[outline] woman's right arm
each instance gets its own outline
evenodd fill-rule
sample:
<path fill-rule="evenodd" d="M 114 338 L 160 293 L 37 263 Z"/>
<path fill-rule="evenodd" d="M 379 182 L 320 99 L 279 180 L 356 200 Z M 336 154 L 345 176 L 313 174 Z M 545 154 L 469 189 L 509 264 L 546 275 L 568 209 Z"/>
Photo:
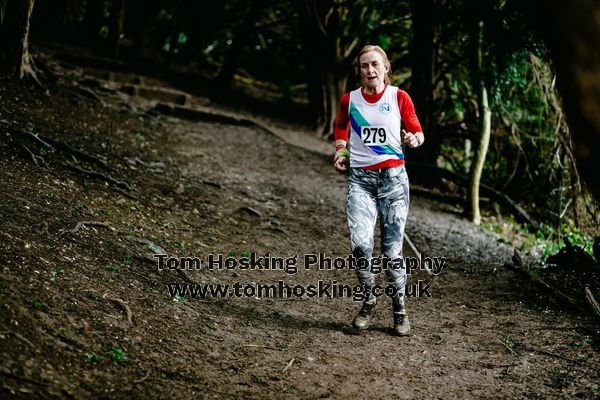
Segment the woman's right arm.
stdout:
<path fill-rule="evenodd" d="M 349 92 L 348 94 L 343 95 L 341 99 L 337 117 L 334 126 L 334 135 L 336 147 L 336 152 L 334 158 L 334 166 L 337 171 L 342 172 L 346 170 L 346 166 L 349 154 L 347 148 L 349 121 L 349 116 L 348 112 L 349 106 Z"/>
<path fill-rule="evenodd" d="M 334 126 L 334 135 L 336 147 L 340 144 L 346 145 L 348 139 L 349 117 L 349 104 L 350 94 L 348 93 L 342 96 L 340 103 L 337 117 Z"/>

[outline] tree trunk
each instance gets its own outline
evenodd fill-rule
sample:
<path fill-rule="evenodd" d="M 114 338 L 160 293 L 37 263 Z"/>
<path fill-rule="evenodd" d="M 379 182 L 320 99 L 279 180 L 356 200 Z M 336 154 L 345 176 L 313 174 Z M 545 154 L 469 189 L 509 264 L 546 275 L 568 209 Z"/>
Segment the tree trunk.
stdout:
<path fill-rule="evenodd" d="M 2 48 L 5 58 L 5 68 L 11 75 L 19 79 L 32 78 L 37 82 L 37 78 L 31 57 L 29 51 L 29 39 L 30 21 L 34 4 L 34 0 L 21 0 L 17 1 L 2 2 L 2 6 L 3 21 L 1 33 L 3 39 Z"/>
<path fill-rule="evenodd" d="M 478 105 L 480 116 L 480 123 L 479 142 L 474 155 L 470 170 L 469 179 L 469 185 L 467 195 L 468 218 L 475 224 L 478 225 L 481 223 L 481 217 L 479 205 L 479 201 L 480 181 L 487 152 L 489 145 L 491 130 L 491 111 L 488 104 L 487 91 L 485 85 L 482 84 L 479 90 L 479 96 Z"/>
<path fill-rule="evenodd" d="M 34 0 L 24 0 L 22 4 L 22 10 L 20 24 L 20 29 L 18 30 L 15 56 L 13 72 L 19 79 L 23 79 L 25 77 L 31 77 L 37 80 L 32 60 L 29 51 L 29 39 L 28 41 L 31 15 L 32 13 L 34 4 Z"/>
<path fill-rule="evenodd" d="M 434 104 L 435 60 L 436 47 L 434 43 L 438 18 L 435 0 L 412 0 L 413 43 L 412 50 L 412 63 L 411 94 L 419 120 L 426 138 L 425 142 L 419 150 L 410 155 L 415 162 L 424 163 L 435 165 L 440 151 L 441 139 L 435 130 Z"/>
<path fill-rule="evenodd" d="M 309 101 L 313 113 L 314 129 L 319 136 L 328 138 L 333 137 L 334 125 L 340 99 L 346 90 L 347 81 L 350 70 L 350 65 L 357 42 L 356 38 L 346 43 L 347 38 L 343 36 L 341 25 L 340 8 L 344 6 L 331 1 L 297 0 L 296 2 L 300 18 L 303 49 L 306 61 L 308 93 Z"/>
<path fill-rule="evenodd" d="M 600 201 L 600 183 L 595 176 L 600 169 L 600 55 L 598 49 L 598 38 L 600 38 L 600 3 L 596 0 L 574 0 L 567 2 L 556 0 L 544 1 L 536 0 L 528 8 L 530 20 L 536 21 L 552 53 L 552 59 L 557 72 L 557 86 L 561 94 L 570 129 L 573 134 L 575 152 L 579 168 L 583 177 L 596 199 Z"/>
<path fill-rule="evenodd" d="M 467 192 L 467 215 L 470 220 L 478 226 L 481 222 L 481 217 L 479 205 L 479 193 L 480 181 L 487 152 L 489 145 L 491 130 L 491 111 L 489 107 L 486 87 L 484 82 L 482 73 L 483 67 L 482 52 L 483 54 L 483 22 L 479 22 L 475 40 L 475 54 L 478 100 L 479 122 L 479 136 L 471 165 L 469 177 L 469 184 Z"/>
<path fill-rule="evenodd" d="M 314 93 L 316 104 L 314 108 L 315 116 L 315 130 L 318 135 L 326 139 L 333 139 L 335 121 L 339 107 L 339 103 L 342 96 L 345 93 L 349 74 L 347 70 L 342 69 L 336 65 L 321 71 L 318 83 L 314 89 Z"/>
<path fill-rule="evenodd" d="M 336 73 L 335 69 L 331 71 L 324 71 L 322 74 L 320 96 L 322 107 L 319 108 L 319 115 L 320 125 L 317 127 L 319 135 L 327 139 L 333 139 L 334 126 L 339 106 L 339 102 L 346 89 L 347 79 L 347 72 Z"/>

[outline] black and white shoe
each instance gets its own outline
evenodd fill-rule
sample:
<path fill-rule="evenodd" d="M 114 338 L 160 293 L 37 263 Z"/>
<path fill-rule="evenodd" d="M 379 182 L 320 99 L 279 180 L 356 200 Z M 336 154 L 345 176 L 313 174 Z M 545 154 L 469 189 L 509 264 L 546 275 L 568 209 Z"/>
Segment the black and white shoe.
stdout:
<path fill-rule="evenodd" d="M 406 312 L 406 308 L 403 308 L 398 310 L 394 310 L 394 325 L 393 330 L 396 335 L 401 336 L 408 336 L 410 332 L 410 322 Z"/>
<path fill-rule="evenodd" d="M 364 302 L 361 309 L 355 317 L 353 321 L 353 325 L 356 329 L 361 330 L 366 329 L 370 323 L 371 320 L 375 313 L 376 299 L 372 299 L 372 303 L 368 302 Z"/>

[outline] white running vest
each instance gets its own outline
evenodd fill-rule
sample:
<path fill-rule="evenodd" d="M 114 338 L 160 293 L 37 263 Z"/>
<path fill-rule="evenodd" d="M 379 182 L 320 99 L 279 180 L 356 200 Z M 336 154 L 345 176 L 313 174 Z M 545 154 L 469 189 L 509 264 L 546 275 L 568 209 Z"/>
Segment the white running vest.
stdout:
<path fill-rule="evenodd" d="M 350 167 L 363 167 L 373 165 L 384 161 L 403 159 L 401 133 L 401 119 L 397 97 L 398 88 L 388 85 L 379 101 L 375 103 L 369 103 L 363 98 L 360 87 L 350 93 L 349 109 L 350 129 Z"/>

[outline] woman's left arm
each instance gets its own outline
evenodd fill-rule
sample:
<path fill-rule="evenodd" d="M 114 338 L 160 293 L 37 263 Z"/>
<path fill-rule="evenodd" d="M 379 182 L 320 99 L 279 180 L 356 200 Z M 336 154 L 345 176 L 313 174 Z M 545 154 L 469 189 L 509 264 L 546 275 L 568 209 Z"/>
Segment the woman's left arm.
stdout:
<path fill-rule="evenodd" d="M 418 132 L 414 133 L 405 131 L 407 130 L 402 129 L 402 136 L 404 143 L 406 143 L 409 147 L 414 148 L 418 147 L 422 145 L 424 141 L 424 137 L 423 132 Z"/>
<path fill-rule="evenodd" d="M 398 104 L 402 121 L 407 129 L 402 131 L 404 142 L 410 147 L 418 147 L 424 143 L 425 137 L 415 111 L 414 105 L 408 93 L 402 90 L 398 89 Z"/>

